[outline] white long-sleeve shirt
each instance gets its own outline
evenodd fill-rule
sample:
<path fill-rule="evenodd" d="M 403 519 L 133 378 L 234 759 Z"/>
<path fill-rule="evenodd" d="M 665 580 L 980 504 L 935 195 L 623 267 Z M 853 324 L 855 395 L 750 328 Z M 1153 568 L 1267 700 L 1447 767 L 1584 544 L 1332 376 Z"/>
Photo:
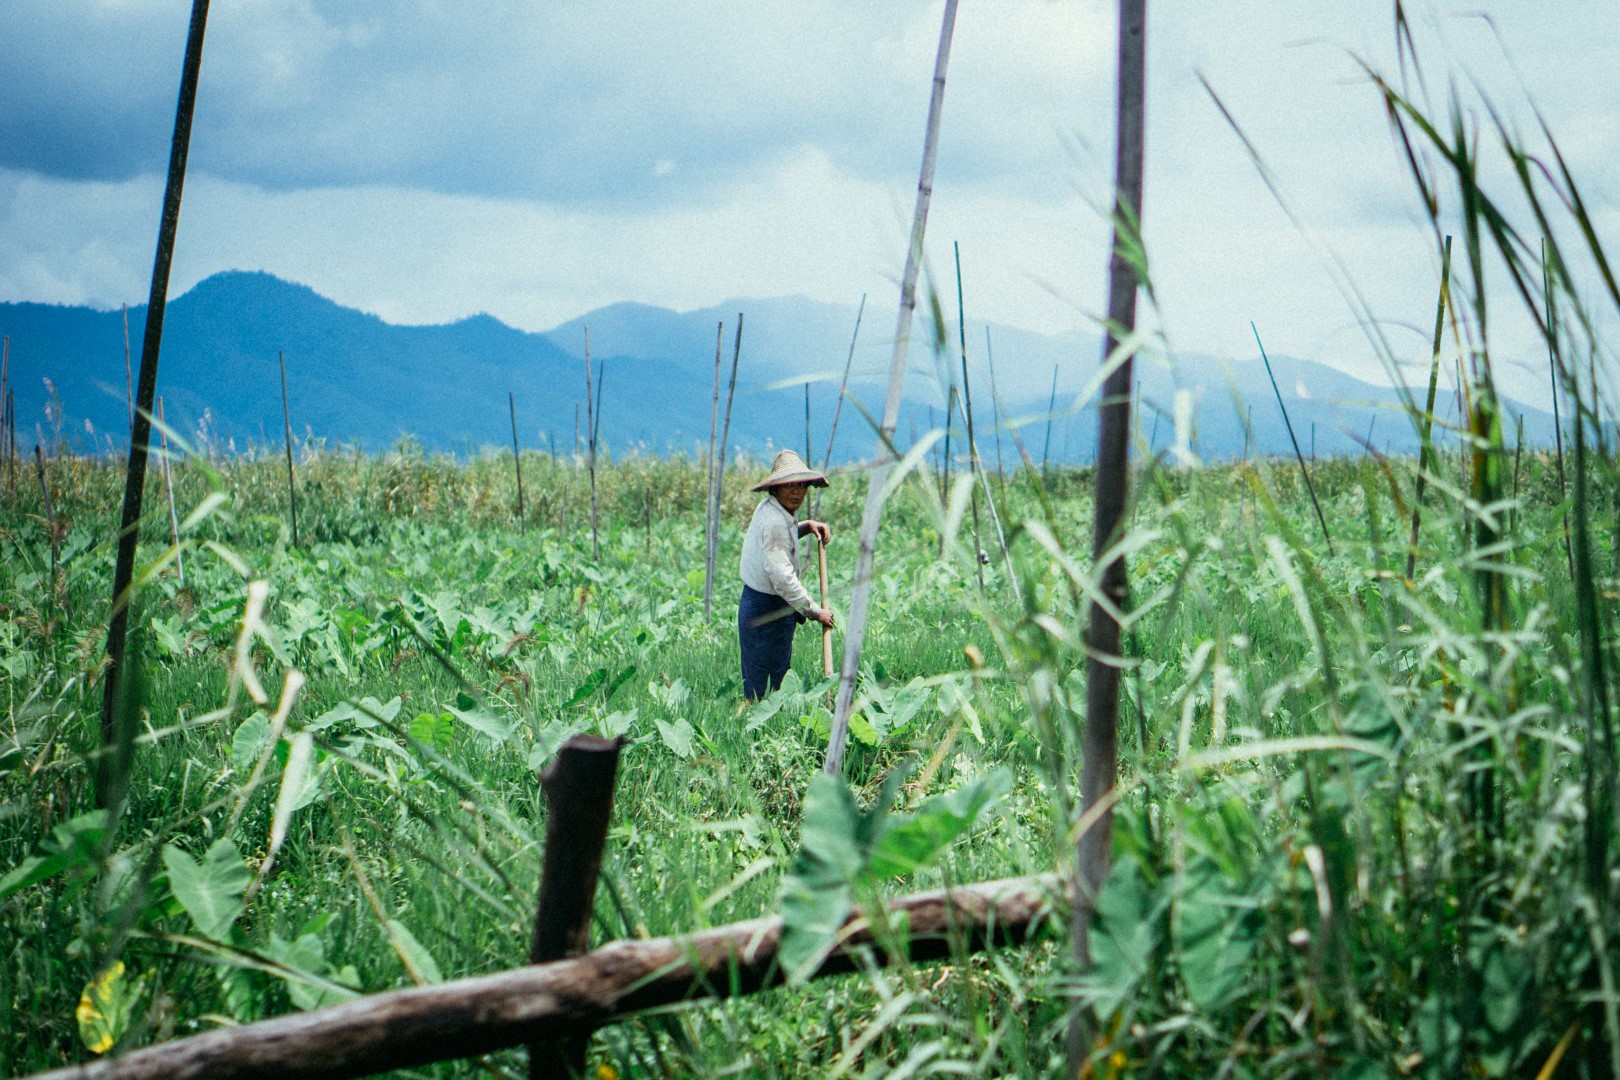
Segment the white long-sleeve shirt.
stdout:
<path fill-rule="evenodd" d="M 760 592 L 779 596 L 798 612 L 812 619 L 818 618 L 822 610 L 812 600 L 798 573 L 798 521 L 772 496 L 767 496 L 756 509 L 744 539 L 739 568 L 744 584 Z"/>

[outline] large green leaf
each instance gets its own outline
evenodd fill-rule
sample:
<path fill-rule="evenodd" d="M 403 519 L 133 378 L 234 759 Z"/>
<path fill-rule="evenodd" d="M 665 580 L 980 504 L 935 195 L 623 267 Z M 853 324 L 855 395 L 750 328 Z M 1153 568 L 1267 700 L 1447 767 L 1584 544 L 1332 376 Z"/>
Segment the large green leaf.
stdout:
<path fill-rule="evenodd" d="M 498 716 L 469 695 L 464 693 L 458 693 L 456 705 L 448 707 L 448 711 L 458 719 L 486 737 L 498 744 L 504 743 L 510 736 L 515 724 Z"/>
<path fill-rule="evenodd" d="M 1173 933 L 1184 986 L 1192 1002 L 1206 1013 L 1217 1011 L 1235 999 L 1242 990 L 1255 947 L 1261 921 L 1253 901 L 1233 893 L 1215 862 L 1206 856 L 1197 856 L 1190 861 L 1176 902 Z"/>
<path fill-rule="evenodd" d="M 251 877 L 235 844 L 229 838 L 220 838 L 208 849 L 201 860 L 195 860 L 173 844 L 164 845 L 163 860 L 168 873 L 171 891 L 190 917 L 201 935 L 213 940 L 223 940 L 243 907 L 243 896 Z"/>
<path fill-rule="evenodd" d="M 1145 973 L 1162 934 L 1162 916 L 1167 900 L 1164 889 L 1150 882 L 1139 862 L 1132 856 L 1122 855 L 1115 860 L 1097 902 L 1089 937 L 1092 967 L 1084 976 L 1084 996 L 1100 1016 L 1111 1016 L 1131 994 Z"/>
<path fill-rule="evenodd" d="M 913 872 L 930 865 L 949 844 L 972 828 L 988 808 L 1012 787 L 1012 773 L 1002 767 L 954 791 L 930 798 L 915 812 L 890 824 L 876 840 L 866 872 L 873 878 L 884 878 Z"/>
<path fill-rule="evenodd" d="M 411 723 L 409 730 L 410 738 L 443 754 L 449 749 L 454 735 L 454 717 L 450 712 L 418 714 Z"/>
<path fill-rule="evenodd" d="M 655 724 L 666 747 L 679 757 L 685 759 L 691 757 L 695 731 L 690 723 L 683 718 L 678 718 L 672 723 L 667 723 L 661 719 L 655 719 Z"/>

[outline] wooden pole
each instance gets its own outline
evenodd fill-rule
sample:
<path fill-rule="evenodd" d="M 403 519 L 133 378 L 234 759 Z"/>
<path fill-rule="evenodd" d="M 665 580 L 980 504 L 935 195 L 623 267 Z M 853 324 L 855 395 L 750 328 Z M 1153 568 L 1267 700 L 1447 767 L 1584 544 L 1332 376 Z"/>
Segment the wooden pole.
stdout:
<path fill-rule="evenodd" d="M 717 502 L 715 477 L 717 465 L 716 444 L 719 413 L 719 398 L 723 359 L 723 339 L 724 327 L 722 321 L 717 324 L 717 333 L 713 389 L 711 405 L 711 429 L 708 449 L 705 512 L 706 516 L 705 547 L 705 583 L 704 600 L 705 622 L 711 617 L 715 581 L 718 521 L 716 511 Z"/>
<path fill-rule="evenodd" d="M 811 415 L 810 384 L 807 380 L 804 384 L 805 426 L 805 452 L 804 461 L 809 462 L 813 461 L 813 454 L 811 444 Z"/>
<path fill-rule="evenodd" d="M 588 326 L 584 326 L 584 352 L 586 387 L 586 403 L 587 463 L 590 493 L 590 517 L 593 561 L 600 560 L 598 532 L 596 470 L 596 444 L 590 347 Z"/>
<path fill-rule="evenodd" d="M 872 573 L 888 475 L 894 461 L 893 441 L 902 401 L 911 328 L 915 313 L 916 283 L 920 267 L 933 182 L 947 70 L 958 0 L 946 0 L 933 77 L 921 168 L 913 220 L 901 282 L 899 307 L 876 462 L 871 472 L 859 540 L 839 688 L 824 769 L 835 776 L 841 772 L 872 586 Z"/>
<path fill-rule="evenodd" d="M 590 923 L 612 809 L 615 780 L 623 740 L 578 734 L 569 738 L 540 778 L 548 806 L 546 845 L 529 963 L 538 964 L 583 955 L 589 951 Z M 530 1043 L 530 1080 L 567 1080 L 583 1073 L 589 1038 L 588 1027 L 566 1039 Z"/>
<path fill-rule="evenodd" d="M 515 416 L 515 398 L 513 392 L 509 390 L 509 407 L 511 419 L 516 490 L 516 511 L 521 533 L 526 533 L 526 527 L 521 470 L 521 462 L 518 429 Z"/>
<path fill-rule="evenodd" d="M 502 1048 L 570 1037 L 643 1011 L 688 1001 L 723 1000 L 751 994 L 782 984 L 777 955 L 783 931 L 781 917 L 772 915 L 686 935 L 614 942 L 583 956 L 486 975 L 358 997 L 336 1005 L 216 1030 L 33 1076 L 27 1080 L 324 1080 L 343 1080 L 483 1054 Z M 1064 883 L 1052 874 L 979 883 L 889 899 L 877 930 L 859 909 L 846 920 L 832 952 L 813 978 L 852 972 L 899 959 L 888 950 L 895 926 L 906 927 L 901 955 L 913 962 L 950 959 L 992 948 L 1021 945 L 1042 938 L 1054 930 L 1054 908 L 1063 902 Z"/>
<path fill-rule="evenodd" d="M 1128 574 L 1124 555 L 1109 555 L 1127 524 L 1133 356 L 1127 353 L 1105 380 L 1100 404 L 1093 545 L 1093 561 L 1101 565 L 1101 597 L 1091 599 L 1086 637 L 1085 718 L 1082 737 L 1081 821 L 1090 821 L 1077 842 L 1076 898 L 1071 917 L 1071 943 L 1078 970 L 1090 968 L 1089 930 L 1091 914 L 1109 870 L 1112 850 L 1112 801 L 1116 778 L 1122 631 L 1118 616 L 1128 605 Z M 1116 100 L 1116 163 L 1107 324 L 1102 354 L 1104 364 L 1135 331 L 1138 292 L 1145 283 L 1139 277 L 1141 234 L 1145 133 L 1146 0 L 1119 0 Z M 1084 1070 L 1093 1041 L 1097 1020 L 1083 1006 L 1074 1012 L 1068 1033 L 1067 1072 L 1072 1077 Z"/>
<path fill-rule="evenodd" d="M 11 432 L 11 396 L 9 384 L 9 335 L 0 340 L 0 465 L 4 465 L 8 470 L 8 495 L 12 493 L 9 484 L 10 456 L 14 441 Z"/>
<path fill-rule="evenodd" d="M 171 527 L 171 539 L 176 548 L 176 560 L 179 584 L 183 589 L 185 585 L 183 551 L 180 547 L 179 526 L 174 490 L 172 471 L 172 459 L 167 441 L 167 427 L 162 396 L 156 400 L 162 451 L 162 461 Z"/>
<path fill-rule="evenodd" d="M 128 626 L 129 596 L 137 551 L 150 428 L 150 415 L 154 397 L 169 276 L 178 224 L 209 0 L 193 0 L 171 147 L 168 175 L 154 262 L 137 390 L 137 406 L 133 424 L 112 591 L 100 731 L 104 751 L 112 751 L 125 740 L 117 729 L 117 709 Z M 110 806 L 116 785 L 121 788 L 123 777 L 114 775 L 115 763 L 127 760 L 128 754 L 106 752 L 97 760 L 97 805 Z"/>
<path fill-rule="evenodd" d="M 278 362 L 280 367 L 281 385 L 284 413 L 284 441 L 287 469 L 292 544 L 294 548 L 300 547 L 297 510 L 294 463 L 291 442 L 290 411 L 284 355 L 283 351 L 278 350 Z"/>

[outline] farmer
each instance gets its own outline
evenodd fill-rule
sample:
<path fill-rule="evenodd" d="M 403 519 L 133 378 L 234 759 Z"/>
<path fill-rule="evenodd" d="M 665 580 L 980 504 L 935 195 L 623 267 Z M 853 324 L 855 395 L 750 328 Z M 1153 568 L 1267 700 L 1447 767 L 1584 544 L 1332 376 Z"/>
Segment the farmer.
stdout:
<path fill-rule="evenodd" d="M 770 474 L 750 490 L 767 492 L 754 513 L 741 550 L 740 573 L 743 585 L 738 614 L 738 624 L 744 692 L 748 700 L 757 700 L 779 687 L 790 665 L 794 630 L 797 624 L 811 619 L 831 629 L 835 624 L 832 612 L 815 604 L 799 578 L 797 537 L 812 534 L 824 545 L 831 539 L 829 526 L 816 520 L 795 520 L 810 485 L 827 487 L 826 477 L 808 467 L 793 450 L 783 450 L 775 457 Z"/>

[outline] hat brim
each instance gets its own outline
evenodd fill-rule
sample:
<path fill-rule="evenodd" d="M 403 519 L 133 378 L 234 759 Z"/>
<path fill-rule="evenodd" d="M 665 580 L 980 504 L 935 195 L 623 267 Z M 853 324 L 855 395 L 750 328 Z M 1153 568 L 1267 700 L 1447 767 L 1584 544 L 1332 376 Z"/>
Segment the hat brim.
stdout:
<path fill-rule="evenodd" d="M 753 486 L 749 489 L 756 492 L 768 490 L 776 487 L 803 483 L 811 486 L 822 487 L 829 486 L 826 478 L 820 473 L 806 470 L 787 473 L 781 476 L 770 477 L 760 483 Z"/>

